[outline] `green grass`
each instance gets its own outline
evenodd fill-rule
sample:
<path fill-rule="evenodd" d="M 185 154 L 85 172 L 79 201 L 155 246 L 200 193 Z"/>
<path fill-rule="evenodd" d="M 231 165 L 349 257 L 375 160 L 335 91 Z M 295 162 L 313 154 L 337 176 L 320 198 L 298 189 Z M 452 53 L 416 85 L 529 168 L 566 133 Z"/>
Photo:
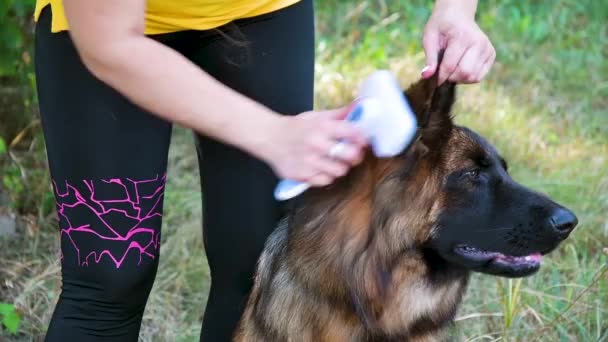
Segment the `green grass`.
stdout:
<path fill-rule="evenodd" d="M 456 122 L 468 126 L 486 136 L 508 159 L 514 178 L 535 189 L 549 194 L 575 211 L 581 222 L 573 236 L 545 261 L 540 273 L 522 280 L 511 280 L 475 275 L 458 316 L 455 334 L 457 341 L 608 341 L 608 256 L 601 251 L 608 246 L 608 109 L 608 8 L 600 1 L 481 1 L 477 20 L 496 45 L 497 61 L 489 76 L 481 84 L 460 86 Z M 422 28 L 431 8 L 430 0 L 365 1 L 317 0 L 317 20 L 316 107 L 321 108 L 342 105 L 352 99 L 361 80 L 376 68 L 389 68 L 398 74 L 404 86 L 416 79 L 425 62 L 420 42 Z M 196 341 L 208 289 L 208 272 L 201 241 L 199 181 L 192 138 L 185 130 L 176 129 L 170 164 L 160 267 L 143 322 L 142 341 Z M 25 340 L 43 333 L 58 293 L 59 271 L 56 255 L 58 240 L 50 213 L 31 215 L 29 229 L 16 239 L 0 242 L 0 301 L 14 303 L 24 315 L 21 326 L 24 338 L 5 339 Z"/>

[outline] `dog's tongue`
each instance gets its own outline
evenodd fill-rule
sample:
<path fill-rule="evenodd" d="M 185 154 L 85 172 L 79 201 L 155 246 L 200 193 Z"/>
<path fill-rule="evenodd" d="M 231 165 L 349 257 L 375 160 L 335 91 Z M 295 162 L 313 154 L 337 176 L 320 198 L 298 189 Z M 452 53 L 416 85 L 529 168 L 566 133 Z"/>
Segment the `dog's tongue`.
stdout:
<path fill-rule="evenodd" d="M 514 262 L 521 261 L 538 263 L 542 260 L 542 256 L 541 254 L 537 252 L 526 256 L 510 256 L 502 254 L 497 254 L 496 259 L 508 261 L 516 261 Z"/>
<path fill-rule="evenodd" d="M 456 248 L 457 253 L 462 255 L 466 255 L 468 258 L 480 261 L 489 261 L 491 260 L 500 262 L 504 264 L 539 264 L 542 259 L 541 253 L 537 252 L 527 255 L 520 256 L 508 255 L 498 252 L 494 252 L 483 250 L 478 248 L 465 245 L 462 245 Z"/>

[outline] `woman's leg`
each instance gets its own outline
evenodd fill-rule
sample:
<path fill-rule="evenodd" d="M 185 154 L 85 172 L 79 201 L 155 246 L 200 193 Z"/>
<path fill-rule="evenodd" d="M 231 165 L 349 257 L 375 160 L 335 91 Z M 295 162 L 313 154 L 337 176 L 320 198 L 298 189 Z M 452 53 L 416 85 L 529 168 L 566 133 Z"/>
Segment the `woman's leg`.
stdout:
<path fill-rule="evenodd" d="M 267 237 L 275 227 L 280 215 L 280 204 L 273 199 L 273 190 L 278 181 L 269 166 L 236 149 L 199 135 L 199 157 L 203 198 L 204 241 L 211 272 L 211 287 L 202 327 L 201 340 L 207 342 L 220 342 L 229 341 L 240 317 L 249 292 L 256 263 Z M 314 51 L 314 26 L 312 0 L 304 0 L 285 9 L 253 19 L 238 21 L 237 25 L 247 43 L 243 46 L 222 38 L 213 40 L 190 57 L 213 76 L 230 87 L 280 113 L 292 115 L 313 109 Z"/>
<path fill-rule="evenodd" d="M 165 176 L 171 125 L 143 111 L 92 76 L 82 64 L 67 33 L 51 34 L 50 29 L 50 9 L 46 7 L 36 29 L 36 71 L 40 109 L 51 175 L 57 203 L 61 244 L 62 290 L 47 332 L 46 341 L 137 341 L 141 320 L 149 293 L 152 287 L 158 263 Z"/>

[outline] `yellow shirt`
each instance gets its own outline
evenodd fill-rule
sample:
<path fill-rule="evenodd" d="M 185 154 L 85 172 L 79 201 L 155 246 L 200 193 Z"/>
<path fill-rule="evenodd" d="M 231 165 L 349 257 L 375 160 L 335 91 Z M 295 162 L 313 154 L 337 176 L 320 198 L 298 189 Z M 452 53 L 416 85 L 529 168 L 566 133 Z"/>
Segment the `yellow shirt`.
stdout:
<path fill-rule="evenodd" d="M 196 30 L 203 30 L 218 27 L 231 21 L 237 19 L 250 17 L 267 13 L 295 4 L 298 0 L 147 0 L 147 6 L 145 16 L 146 25 L 145 34 L 157 34 L 191 29 Z M 52 11 L 52 32 L 67 31 L 69 27 L 65 15 L 62 0 L 36 0 L 35 19 L 38 20 L 40 13 L 45 6 L 50 4 Z"/>

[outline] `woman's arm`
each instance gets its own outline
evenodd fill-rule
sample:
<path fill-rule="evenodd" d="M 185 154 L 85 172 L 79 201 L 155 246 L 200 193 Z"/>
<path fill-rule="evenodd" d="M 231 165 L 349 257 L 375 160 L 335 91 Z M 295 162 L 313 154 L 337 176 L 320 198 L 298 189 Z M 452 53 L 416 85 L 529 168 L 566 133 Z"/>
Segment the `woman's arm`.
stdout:
<path fill-rule="evenodd" d="M 178 53 L 143 35 L 145 0 L 104 0 L 100 1 L 86 0 L 64 0 L 65 11 L 70 25 L 70 33 L 85 65 L 97 77 L 123 94 L 135 103 L 161 117 L 230 143 L 256 154 L 263 145 L 270 142 L 260 141 L 260 137 L 250 133 L 255 130 L 267 132 L 274 129 L 278 124 L 277 115 L 268 109 L 240 95 L 221 84 Z"/>
<path fill-rule="evenodd" d="M 145 0 L 64 0 L 65 12 L 70 25 L 70 34 L 86 67 L 97 77 L 143 108 L 167 120 L 195 130 L 201 133 L 237 147 L 269 163 L 279 175 L 300 180 L 306 180 L 318 185 L 325 184 L 345 172 L 349 164 L 354 165 L 360 158 L 360 150 L 366 142 L 360 131 L 348 123 L 336 119 L 342 115 L 332 112 L 313 112 L 301 118 L 282 116 L 223 85 L 177 52 L 145 36 L 144 31 Z M 341 161 L 330 160 L 323 157 L 336 139 L 346 138 L 354 142 Z"/>

